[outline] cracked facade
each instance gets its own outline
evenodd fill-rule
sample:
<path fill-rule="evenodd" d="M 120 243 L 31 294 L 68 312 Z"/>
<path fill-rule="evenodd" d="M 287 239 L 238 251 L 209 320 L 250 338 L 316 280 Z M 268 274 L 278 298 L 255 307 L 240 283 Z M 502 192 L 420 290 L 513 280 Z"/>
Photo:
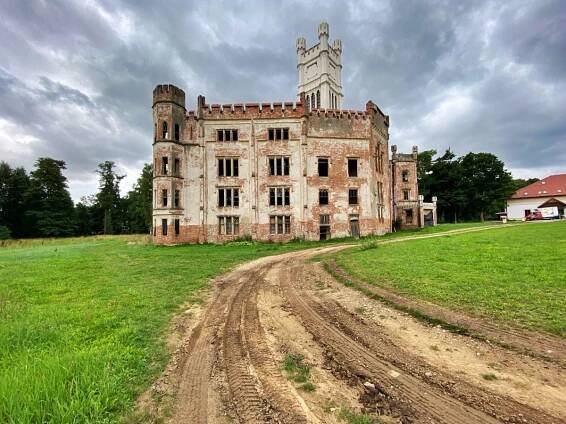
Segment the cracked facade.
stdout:
<path fill-rule="evenodd" d="M 370 100 L 362 111 L 340 110 L 342 99 L 340 54 L 342 47 L 338 39 L 330 47 L 328 24 L 319 25 L 319 43 L 307 50 L 305 40 L 301 37 L 297 42 L 300 96 L 297 102 L 230 104 L 207 104 L 203 96 L 198 97 L 196 111 L 185 110 L 185 91 L 172 85 L 158 85 L 153 92 L 154 137 L 153 142 L 153 239 L 162 244 L 222 242 L 238 238 L 280 241 L 301 238 L 310 240 L 385 233 L 392 230 L 395 219 L 399 217 L 404 226 L 434 225 L 436 221 L 436 204 L 424 204 L 418 193 L 416 173 L 416 149 L 411 156 L 394 153 L 389 161 L 389 118 Z"/>

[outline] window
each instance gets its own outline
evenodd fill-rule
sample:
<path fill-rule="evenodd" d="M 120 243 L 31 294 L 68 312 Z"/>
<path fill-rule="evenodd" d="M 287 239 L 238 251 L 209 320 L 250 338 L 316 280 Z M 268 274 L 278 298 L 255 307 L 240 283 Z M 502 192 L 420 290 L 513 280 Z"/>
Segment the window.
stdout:
<path fill-rule="evenodd" d="M 412 223 L 413 221 L 413 210 L 411 209 L 405 209 L 405 222 L 408 223 Z"/>
<path fill-rule="evenodd" d="M 234 129 L 220 129 L 218 130 L 217 131 L 217 141 L 227 141 L 225 142 L 234 141 L 238 141 L 238 130 Z"/>
<path fill-rule="evenodd" d="M 311 110 L 315 109 L 316 107 L 315 103 L 316 99 L 315 98 L 315 94 L 313 93 L 311 97 Z"/>
<path fill-rule="evenodd" d="M 167 122 L 163 122 L 162 127 L 162 137 L 163 139 L 167 139 L 168 137 L 168 127 Z"/>
<path fill-rule="evenodd" d="M 383 172 L 383 153 L 378 146 L 376 153 L 376 168 L 377 172 Z"/>
<path fill-rule="evenodd" d="M 238 158 L 218 158 L 218 176 L 223 177 L 238 176 Z"/>
<path fill-rule="evenodd" d="M 218 207 L 239 207 L 239 188 L 220 188 L 218 192 Z"/>
<path fill-rule="evenodd" d="M 269 206 L 290 206 L 290 187 L 269 187 Z"/>
<path fill-rule="evenodd" d="M 321 177 L 328 177 L 329 163 L 329 159 L 327 158 L 318 158 L 318 175 Z"/>
<path fill-rule="evenodd" d="M 220 235 L 235 235 L 239 234 L 239 216 L 221 216 L 217 218 L 219 226 L 218 229 Z"/>
<path fill-rule="evenodd" d="M 378 218 L 382 220 L 384 219 L 385 206 L 384 203 L 383 182 L 377 182 L 377 202 L 378 206 L 377 208 Z"/>
<path fill-rule="evenodd" d="M 320 215 L 319 218 L 319 236 L 320 240 L 325 240 L 330 239 L 331 232 L 330 227 L 330 216 L 325 214 L 326 215 Z"/>
<path fill-rule="evenodd" d="M 180 170 L 180 159 L 176 158 L 174 160 L 174 171 L 173 169 L 174 175 L 178 175 Z"/>
<path fill-rule="evenodd" d="M 402 174 L 402 181 L 404 182 L 408 182 L 409 180 L 408 175 L 408 171 L 403 171 Z"/>
<path fill-rule="evenodd" d="M 310 110 L 310 95 L 307 95 L 306 100 L 306 104 L 307 110 L 311 111 Z"/>
<path fill-rule="evenodd" d="M 291 217 L 288 215 L 270 215 L 270 234 L 290 234 L 291 224 Z"/>
<path fill-rule="evenodd" d="M 180 192 L 179 190 L 175 190 L 174 195 L 174 207 L 177 208 L 180 206 Z"/>
<path fill-rule="evenodd" d="M 174 225 L 175 233 L 176 236 L 180 234 L 180 221 L 179 219 L 175 219 L 174 221 Z"/>
<path fill-rule="evenodd" d="M 284 140 L 289 140 L 289 128 L 269 128 L 268 131 L 268 139 L 271 141 L 277 140 L 275 141 Z"/>
<path fill-rule="evenodd" d="M 318 89 L 316 95 L 317 108 L 320 109 L 320 92 Z"/>
<path fill-rule="evenodd" d="M 163 207 L 167 207 L 168 203 L 168 191 L 167 189 L 163 189 L 162 192 L 162 205 Z"/>
<path fill-rule="evenodd" d="M 358 159 L 349 158 L 348 161 L 348 176 L 351 177 L 357 177 L 358 175 Z"/>
<path fill-rule="evenodd" d="M 407 200 L 406 201 L 410 200 L 410 190 L 403 190 L 403 200 Z"/>
<path fill-rule="evenodd" d="M 524 216 L 526 217 L 531 214 L 531 210 L 530 209 L 526 209 L 524 212 Z"/>
<path fill-rule="evenodd" d="M 349 204 L 352 205 L 357 205 L 358 203 L 358 189 L 349 189 Z"/>
<path fill-rule="evenodd" d="M 179 141 L 180 137 L 180 128 L 178 124 L 175 124 L 174 127 L 174 139 L 177 141 Z"/>
<path fill-rule="evenodd" d="M 289 157 L 277 156 L 279 157 L 269 157 L 269 175 L 274 176 L 289 175 Z"/>
<path fill-rule="evenodd" d="M 319 205 L 328 205 L 329 201 L 329 199 L 328 190 L 324 189 L 320 189 L 322 190 L 319 190 Z"/>
<path fill-rule="evenodd" d="M 168 226 L 167 225 L 167 219 L 162 219 L 162 235 L 165 236 L 167 235 Z"/>
<path fill-rule="evenodd" d="M 168 157 L 164 156 L 166 157 L 162 157 L 162 175 L 168 175 L 169 166 L 168 161 Z"/>
<path fill-rule="evenodd" d="M 153 225 L 152 232 L 153 236 L 156 236 L 156 220 L 153 221 Z"/>

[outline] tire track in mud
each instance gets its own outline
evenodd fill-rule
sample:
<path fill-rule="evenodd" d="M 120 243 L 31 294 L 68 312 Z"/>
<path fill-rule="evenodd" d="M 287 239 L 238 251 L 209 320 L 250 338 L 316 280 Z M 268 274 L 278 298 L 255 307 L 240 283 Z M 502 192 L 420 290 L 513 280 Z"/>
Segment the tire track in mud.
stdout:
<path fill-rule="evenodd" d="M 560 420 L 506 398 L 483 391 L 460 381 L 456 385 L 449 377 L 441 381 L 422 381 L 413 374 L 418 367 L 420 361 L 392 345 L 377 329 L 371 328 L 355 318 L 338 304 L 332 301 L 322 305 L 298 285 L 304 265 L 292 265 L 288 263 L 279 265 L 281 269 L 279 279 L 282 283 L 284 293 L 305 327 L 315 338 L 317 342 L 326 348 L 337 363 L 356 376 L 374 384 L 389 397 L 393 405 L 392 410 L 403 416 L 406 421 L 453 423 L 496 423 L 500 419 L 506 422 L 530 422 L 545 423 L 560 422 Z M 405 362 L 397 359 L 404 356 Z M 291 283 L 291 274 L 295 283 Z M 443 375 L 437 371 L 435 375 Z"/>

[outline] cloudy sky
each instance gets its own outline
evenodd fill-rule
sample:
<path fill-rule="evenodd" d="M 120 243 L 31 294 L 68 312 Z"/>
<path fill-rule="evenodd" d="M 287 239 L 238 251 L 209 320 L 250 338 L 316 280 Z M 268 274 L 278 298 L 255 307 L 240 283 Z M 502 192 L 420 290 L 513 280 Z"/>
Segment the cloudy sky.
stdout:
<path fill-rule="evenodd" d="M 189 106 L 193 108 L 198 94 L 204 94 L 209 103 L 295 100 L 297 87 L 295 39 L 304 35 L 309 46 L 317 41 L 317 24 L 324 19 L 330 24 L 330 39 L 339 38 L 343 41 L 343 66 L 344 108 L 361 110 L 370 98 L 391 116 L 391 143 L 407 151 L 414 143 L 422 149 L 453 150 L 458 154 L 483 151 L 497 153 L 516 177 L 542 177 L 551 173 L 566 172 L 566 0 L 502 1 L 420 1 L 398 0 L 337 3 L 332 1 L 159 1 L 151 0 L 112 1 L 4 0 L 0 1 L 0 160 L 31 170 L 36 157 L 47 156 L 65 160 L 73 199 L 96 192 L 97 183 L 95 170 L 99 161 L 114 160 L 128 177 L 123 184 L 125 192 L 136 179 L 144 162 L 150 162 L 152 134 L 151 109 L 152 88 L 159 83 L 173 83 L 186 90 Z"/>

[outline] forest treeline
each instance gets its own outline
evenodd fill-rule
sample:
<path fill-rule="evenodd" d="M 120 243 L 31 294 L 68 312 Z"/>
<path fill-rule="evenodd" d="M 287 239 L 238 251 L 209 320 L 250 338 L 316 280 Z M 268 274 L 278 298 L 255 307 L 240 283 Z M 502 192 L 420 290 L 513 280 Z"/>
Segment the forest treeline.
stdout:
<path fill-rule="evenodd" d="M 44 157 L 37 160 L 33 170 L 28 174 L 23 167 L 13 168 L 5 162 L 0 162 L 0 239 L 7 238 L 55 237 L 109 234 L 150 233 L 152 206 L 152 165 L 145 164 L 135 185 L 124 197 L 120 193 L 120 183 L 124 176 L 117 173 L 115 162 L 107 161 L 98 164 L 99 189 L 97 193 L 84 197 L 75 205 L 72 200 L 64 172 L 66 165 L 64 161 Z M 505 199 L 516 190 L 538 179 L 513 179 L 509 171 L 505 170 L 504 163 L 491 153 L 470 153 L 459 158 L 449 150 L 439 156 L 435 150 L 419 152 L 418 163 L 419 191 L 429 202 L 432 196 L 437 196 L 438 217 L 440 222 L 452 222 L 466 220 L 478 220 L 494 216 L 505 208 Z"/>
<path fill-rule="evenodd" d="M 75 205 L 69 193 L 67 179 L 63 172 L 67 168 L 64 161 L 48 158 L 40 158 L 36 161 L 34 169 L 28 174 L 23 167 L 13 168 L 5 162 L 0 162 L 0 239 L 7 238 L 55 237 L 76 236 L 99 234 L 149 233 L 151 223 L 152 181 L 152 168 L 150 164 L 145 164 L 135 186 L 124 196 L 120 196 L 120 183 L 124 176 L 117 173 L 115 163 L 111 161 L 100 162 L 96 171 L 99 177 L 99 187 L 97 193 L 83 198 Z"/>

